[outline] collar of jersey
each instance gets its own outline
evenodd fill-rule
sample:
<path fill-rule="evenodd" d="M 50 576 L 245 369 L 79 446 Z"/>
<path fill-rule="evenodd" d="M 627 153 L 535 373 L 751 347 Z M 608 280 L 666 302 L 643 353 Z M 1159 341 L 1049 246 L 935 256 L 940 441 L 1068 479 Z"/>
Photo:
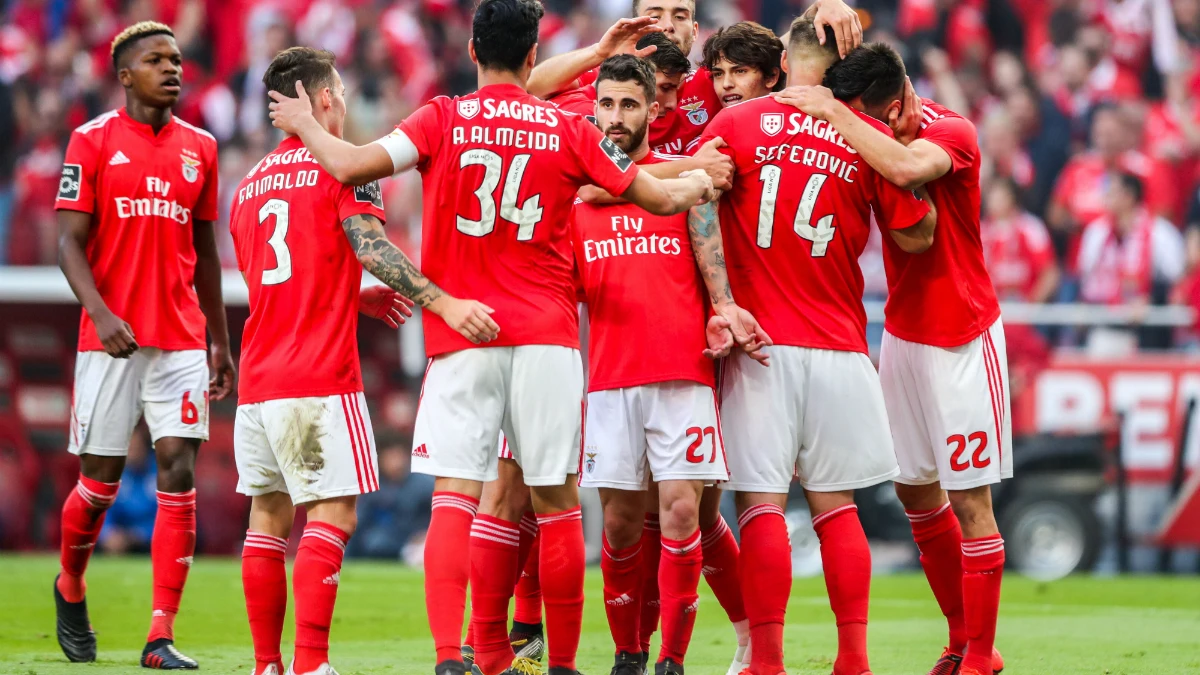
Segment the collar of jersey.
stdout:
<path fill-rule="evenodd" d="M 139 122 L 131 117 L 128 113 L 125 107 L 121 107 L 117 112 L 127 125 L 144 135 L 150 140 L 156 142 L 165 139 L 170 132 L 176 126 L 174 113 L 165 126 L 161 129 L 159 133 L 155 134 L 151 125 Z"/>
<path fill-rule="evenodd" d="M 499 83 L 485 86 L 480 89 L 475 93 L 481 97 L 485 92 L 500 95 L 517 96 L 528 95 L 528 92 L 516 84 L 506 83 Z"/>

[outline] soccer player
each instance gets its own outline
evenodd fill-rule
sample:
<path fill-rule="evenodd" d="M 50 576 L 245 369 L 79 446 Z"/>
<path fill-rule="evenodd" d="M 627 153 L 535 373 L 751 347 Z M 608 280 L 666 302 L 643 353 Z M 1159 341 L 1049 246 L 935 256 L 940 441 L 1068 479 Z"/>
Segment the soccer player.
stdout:
<path fill-rule="evenodd" d="M 876 83 L 903 75 L 903 65 L 895 51 L 880 43 L 853 53 L 826 75 L 831 89 L 820 87 L 783 91 L 779 98 L 825 121 L 883 178 L 909 190 L 926 187 L 941 216 L 933 247 L 919 258 L 885 240 L 884 257 L 889 286 L 879 370 L 900 469 L 895 488 L 908 514 L 929 583 L 949 625 L 949 644 L 930 675 L 987 675 L 1004 667 L 994 644 L 1005 549 L 991 507 L 990 485 L 1012 476 L 1012 461 L 1006 352 L 997 299 L 985 267 L 980 234 L 979 151 L 973 124 L 935 102 L 918 97 L 907 83 L 902 92 L 884 91 Z M 834 95 L 892 126 L 896 137 L 834 100 Z M 881 98 L 881 104 L 864 106 L 863 101 Z"/>
<path fill-rule="evenodd" d="M 143 668 L 196 669 L 197 662 L 175 650 L 173 626 L 196 544 L 194 466 L 200 443 L 208 437 L 208 401 L 223 399 L 233 387 L 234 375 L 221 290 L 221 271 L 212 225 L 217 216 L 217 143 L 211 134 L 172 116 L 182 85 L 182 57 L 169 26 L 143 21 L 125 29 L 111 41 L 112 62 L 125 92 L 125 106 L 89 121 L 72 132 L 56 199 L 60 231 L 59 264 L 83 309 L 76 363 L 69 450 L 80 457 L 81 475 L 62 510 L 61 571 L 54 584 L 58 642 L 70 662 L 96 660 L 96 640 L 88 617 L 84 574 L 107 509 L 116 497 L 132 431 L 143 414 L 156 447 L 158 508 L 150 550 L 154 583 L 151 625 L 141 659 Z M 206 345 L 206 321 L 212 348 Z"/>
<path fill-rule="evenodd" d="M 639 624 L 645 489 L 650 480 L 657 482 L 661 530 L 661 562 L 655 568 L 661 590 L 662 646 L 655 668 L 656 675 L 680 674 L 695 619 L 702 562 L 699 504 L 704 483 L 727 479 L 710 358 L 723 355 L 734 342 L 719 311 L 712 321 L 713 341 L 705 343 L 706 286 L 715 303 L 732 305 L 718 229 L 690 229 L 688 215 L 656 216 L 628 203 L 592 205 L 577 201 L 572 213 L 575 257 L 589 310 L 589 376 L 580 486 L 599 488 L 604 512 L 605 539 L 601 561 L 606 609 L 617 652 L 613 675 L 640 675 L 649 656 L 640 646 Z M 603 62 L 596 81 L 595 117 L 604 134 L 640 164 L 661 162 L 665 159 L 650 152 L 646 130 L 658 111 L 654 66 L 632 55 L 617 55 Z M 629 337 L 654 333 L 657 339 L 640 347 Z"/>
<path fill-rule="evenodd" d="M 743 21 L 720 29 L 708 37 L 703 46 L 703 65 L 709 72 L 722 107 L 727 107 L 745 100 L 758 98 L 782 87 L 781 70 L 781 56 L 785 46 L 773 32 L 757 23 L 749 21 Z"/>
<path fill-rule="evenodd" d="M 243 555 L 243 583 L 255 652 L 255 675 L 278 675 L 282 670 L 280 640 L 288 594 L 284 558 L 297 504 L 306 507 L 307 520 L 293 568 L 297 651 L 288 673 L 335 675 L 328 662 L 328 641 L 344 550 L 356 526 L 356 496 L 378 490 L 378 461 L 362 384 L 356 339 L 357 313 L 368 313 L 395 325 L 412 313 L 399 294 L 378 285 L 359 294 L 363 267 L 407 298 L 415 299 L 466 336 L 473 334 L 462 317 L 486 317 L 487 309 L 479 302 L 453 298 L 423 276 L 384 233 L 381 195 L 377 182 L 355 187 L 341 184 L 320 167 L 298 137 L 290 134 L 242 180 L 235 195 L 230 221 L 239 264 L 250 291 L 250 314 L 243 337 L 242 368 L 235 432 L 235 454 L 239 472 L 238 491 L 253 498 Z M 310 94 L 315 118 L 330 135 L 340 138 L 345 115 L 344 88 L 330 52 L 295 46 L 276 55 L 262 78 L 266 88 L 286 92 L 299 79 Z"/>
<path fill-rule="evenodd" d="M 761 368 L 736 352 L 725 365 L 721 387 L 721 409 L 731 477 L 725 488 L 735 490 L 741 533 L 741 582 L 751 633 L 750 674 L 777 675 L 783 671 L 783 625 L 791 579 L 788 533 L 783 511 L 793 476 L 803 485 L 821 547 L 827 587 L 838 627 L 838 652 L 833 675 L 858 675 L 869 672 L 866 643 L 871 554 L 853 502 L 853 490 L 892 479 L 898 473 L 877 373 L 867 356 L 866 319 L 861 301 L 863 281 L 857 260 L 868 239 L 871 211 L 897 245 L 917 254 L 931 244 L 936 216 L 926 203 L 882 179 L 876 171 L 858 161 L 841 137 L 823 123 L 765 96 L 721 111 L 704 134 L 732 139 L 727 148 L 737 168 L 733 189 L 720 199 L 719 218 L 727 253 L 732 291 L 772 337 L 771 368 Z M 801 20 L 794 22 L 785 71 L 804 71 Z M 884 91 L 903 89 L 903 76 L 876 85 Z"/>
<path fill-rule="evenodd" d="M 466 97 L 433 99 L 378 142 L 356 147 L 331 135 L 313 120 L 307 95 L 292 100 L 273 91 L 272 116 L 277 127 L 299 135 L 310 152 L 340 182 L 359 183 L 416 167 L 424 176 L 423 258 L 426 276 L 450 293 L 468 293 L 486 303 L 503 329 L 491 336 L 480 323 L 476 341 L 465 339 L 437 317 L 426 317 L 424 332 L 429 362 L 416 421 L 412 470 L 437 476 L 432 516 L 425 547 L 426 603 L 437 653 L 437 673 L 464 673 L 460 650 L 466 584 L 471 580 L 476 668 L 485 675 L 496 675 L 515 658 L 507 637 L 507 610 L 517 572 L 519 524 L 476 511 L 483 482 L 497 477 L 496 441 L 501 429 L 532 493 L 541 541 L 539 553 L 551 675 L 573 674 L 582 618 L 584 548 L 576 482 L 583 388 L 567 214 L 579 186 L 593 183 L 658 215 L 678 213 L 712 196 L 712 182 L 704 172 L 689 172 L 676 179 L 660 180 L 646 174 L 584 117 L 562 112 L 523 89 L 536 58 L 537 30 L 544 9 L 536 0 L 483 0 L 475 10 L 469 53 L 478 66 L 480 91 Z"/>

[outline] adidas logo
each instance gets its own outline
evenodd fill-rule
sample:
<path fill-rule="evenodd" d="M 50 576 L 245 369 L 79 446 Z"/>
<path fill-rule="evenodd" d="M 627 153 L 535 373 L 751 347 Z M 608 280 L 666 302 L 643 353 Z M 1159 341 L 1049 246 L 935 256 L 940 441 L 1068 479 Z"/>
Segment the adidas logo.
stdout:
<path fill-rule="evenodd" d="M 187 556 L 185 557 L 177 558 L 176 562 L 184 565 L 190 568 L 193 564 L 194 556 Z"/>
<path fill-rule="evenodd" d="M 704 566 L 701 570 L 702 575 L 707 576 L 721 572 L 722 570 L 721 568 L 710 566 Z"/>
<path fill-rule="evenodd" d="M 111 158 L 108 164 L 112 166 L 131 163 L 131 161 L 122 151 L 118 150 Z"/>
<path fill-rule="evenodd" d="M 619 596 L 610 600 L 606 600 L 606 604 L 608 605 L 617 607 L 630 605 L 634 602 L 633 598 L 627 594 L 624 593 Z"/>
<path fill-rule="evenodd" d="M 412 453 L 413 458 L 418 458 L 429 459 L 429 455 L 426 448 L 426 444 L 421 444 L 414 449 Z"/>
<path fill-rule="evenodd" d="M 92 549 L 95 545 L 92 543 L 86 543 L 88 544 L 74 545 L 68 547 L 72 550 L 85 550 Z"/>
<path fill-rule="evenodd" d="M 694 602 L 684 609 L 684 614 L 692 613 L 696 612 L 700 603 L 700 599 L 698 597 Z"/>
<path fill-rule="evenodd" d="M 325 578 L 323 581 L 324 584 L 336 586 L 339 585 L 340 577 L 340 572 L 336 572 L 330 576 Z"/>

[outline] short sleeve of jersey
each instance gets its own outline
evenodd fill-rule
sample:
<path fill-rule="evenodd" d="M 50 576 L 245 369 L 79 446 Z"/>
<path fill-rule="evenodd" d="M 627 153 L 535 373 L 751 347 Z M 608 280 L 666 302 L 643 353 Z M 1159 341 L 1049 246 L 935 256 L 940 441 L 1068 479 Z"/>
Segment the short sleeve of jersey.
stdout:
<path fill-rule="evenodd" d="M 385 222 L 381 189 L 377 180 L 363 185 L 358 186 L 344 185 L 338 185 L 336 204 L 338 221 L 343 222 L 350 217 L 358 215 L 372 215 L 381 222 Z"/>
<path fill-rule="evenodd" d="M 919 137 L 931 142 L 942 148 L 950 157 L 952 164 L 952 171 L 957 171 L 972 165 L 979 152 L 978 143 L 974 126 L 965 118 L 954 116 L 939 119 L 929 124 Z"/>
<path fill-rule="evenodd" d="M 913 192 L 901 188 L 889 182 L 877 173 L 872 171 L 875 188 L 875 200 L 873 204 L 877 220 L 887 229 L 898 230 L 914 226 L 931 211 L 929 206 L 915 196 Z"/>
<path fill-rule="evenodd" d="M 90 135 L 77 132 L 72 133 L 67 149 L 61 175 L 55 208 L 59 210 L 71 210 L 95 214 L 95 182 L 97 170 L 98 146 L 101 130 L 94 129 Z"/>
<path fill-rule="evenodd" d="M 570 125 L 571 136 L 576 140 L 569 146 L 574 154 L 580 171 L 580 175 L 614 195 L 621 195 L 631 185 L 639 170 L 633 160 L 595 126 L 583 117 L 569 115 L 564 117 L 565 124 Z"/>
<path fill-rule="evenodd" d="M 442 111 L 439 103 L 440 99 L 436 99 L 422 106 L 398 125 L 398 129 L 408 137 L 417 149 L 419 154 L 419 163 L 425 163 L 435 154 L 446 131 L 442 129 Z"/>
<path fill-rule="evenodd" d="M 586 116 L 594 116 L 595 97 L 594 90 L 588 85 L 567 91 L 550 99 L 550 102 L 562 110 Z"/>
<path fill-rule="evenodd" d="M 695 143 L 695 148 L 688 146 L 689 154 L 691 154 L 703 144 L 717 137 L 725 138 L 723 134 L 728 133 L 727 129 L 729 125 L 730 116 L 725 114 L 721 111 L 715 116 L 705 128 L 702 134 Z M 721 149 L 727 154 L 731 154 L 728 144 Z"/>
<path fill-rule="evenodd" d="M 598 78 L 599 68 L 594 68 L 583 73 L 577 80 L 581 86 L 593 85 Z"/>
<path fill-rule="evenodd" d="M 216 221 L 218 216 L 219 175 L 218 163 L 214 152 L 213 157 L 209 160 L 204 179 L 204 187 L 197 201 L 194 213 L 194 219 L 198 221 Z"/>

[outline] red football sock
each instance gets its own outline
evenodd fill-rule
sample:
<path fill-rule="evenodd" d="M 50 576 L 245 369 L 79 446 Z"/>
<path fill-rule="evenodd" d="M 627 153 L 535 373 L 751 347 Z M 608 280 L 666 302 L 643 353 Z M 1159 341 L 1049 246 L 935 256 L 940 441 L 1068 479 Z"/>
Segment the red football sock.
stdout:
<path fill-rule="evenodd" d="M 939 606 L 948 623 L 949 633 L 948 649 L 954 654 L 963 655 L 967 644 L 967 633 L 963 605 L 963 563 L 961 526 L 947 502 L 937 509 L 925 511 L 906 511 L 912 528 L 914 539 L 920 551 L 920 562 Z"/>
<path fill-rule="evenodd" d="M 435 492 L 433 496 L 431 522 L 427 531 L 424 551 L 425 597 L 428 618 L 435 645 L 437 662 L 461 660 L 461 641 L 470 564 L 469 557 L 463 553 L 469 550 L 471 528 L 479 503 L 477 499 L 450 492 Z"/>
<path fill-rule="evenodd" d="M 530 543 L 530 547 L 515 590 L 515 608 L 513 618 L 514 622 L 528 624 L 540 624 L 542 620 L 542 595 L 539 577 L 540 537 L 535 535 Z M 525 536 L 526 519 L 522 518 L 522 540 Z M 536 515 L 532 519 L 536 529 Z M 526 514 L 527 519 L 531 514 Z"/>
<path fill-rule="evenodd" d="M 736 540 L 723 517 L 719 516 L 715 524 L 702 534 L 701 542 L 703 551 L 703 575 L 714 594 L 718 602 L 727 614 L 731 623 L 736 623 L 746 619 L 738 571 L 739 548 Z"/>
<path fill-rule="evenodd" d="M 613 549 L 605 536 L 602 542 L 601 568 L 604 582 L 603 594 L 608 623 L 616 652 L 640 653 L 638 618 L 641 610 L 639 599 L 641 587 L 642 559 L 641 543 L 622 549 Z"/>
<path fill-rule="evenodd" d="M 546 637 L 548 645 L 548 664 L 551 668 L 560 667 L 574 670 L 580 636 L 584 594 L 585 550 L 580 507 L 552 514 L 538 514 L 538 522 L 541 539 L 540 550 L 543 592 L 546 616 Z"/>
<path fill-rule="evenodd" d="M 869 670 L 867 647 L 867 631 L 871 570 L 871 559 L 869 546 L 857 514 L 857 505 L 850 504 L 823 513 L 813 519 L 814 528 L 819 538 L 826 585 L 831 605 L 838 626 L 838 653 L 834 666 L 835 675 L 856 675 Z"/>
<path fill-rule="evenodd" d="M 963 595 L 968 644 L 962 668 L 973 667 L 984 673 L 991 673 L 992 655 L 995 639 L 1003 569 L 1005 560 L 1004 543 L 1000 534 L 990 536 L 964 540 L 962 544 L 963 562 Z"/>
<path fill-rule="evenodd" d="M 57 584 L 59 591 L 69 603 L 83 601 L 86 591 L 86 584 L 83 577 L 96 541 L 102 528 L 105 514 L 117 496 L 119 483 L 103 483 L 81 475 L 76 486 L 69 494 L 63 505 L 61 519 L 61 571 Z"/>
<path fill-rule="evenodd" d="M 682 665 L 693 632 L 699 600 L 698 588 L 703 560 L 699 529 L 690 536 L 680 541 L 662 537 L 662 553 L 659 571 L 659 586 L 661 593 L 662 642 L 657 662 L 669 658 Z M 740 607 L 740 589 L 737 595 Z"/>
<path fill-rule="evenodd" d="M 773 504 L 758 504 L 745 510 L 739 518 L 739 526 L 741 533 L 741 556 L 739 566 L 744 602 L 751 633 L 751 659 L 750 668 L 752 675 L 777 675 L 783 671 L 783 627 L 787 604 L 792 584 L 791 556 L 788 530 L 782 508 Z"/>
<path fill-rule="evenodd" d="M 151 543 L 151 557 L 153 573 L 153 590 L 152 621 L 147 642 L 162 638 L 173 640 L 173 626 L 175 617 L 179 610 L 181 596 L 193 559 L 196 537 L 196 516 L 195 489 L 180 493 L 157 492 L 158 508 Z"/>
<path fill-rule="evenodd" d="M 318 521 L 309 521 L 304 530 L 293 567 L 293 593 L 295 601 L 295 619 L 296 623 L 294 672 L 300 674 L 312 672 L 328 661 L 329 635 L 346 544 L 351 536 L 331 524 Z"/>
<path fill-rule="evenodd" d="M 661 551 L 661 534 L 658 513 L 646 513 L 641 542 L 642 560 L 641 591 L 640 595 L 641 611 L 639 621 L 639 640 L 642 653 L 649 653 L 651 638 L 658 627 L 660 615 L 660 596 L 658 584 L 658 574 Z"/>
<path fill-rule="evenodd" d="M 486 675 L 496 675 L 510 666 L 515 655 L 508 639 L 508 609 L 518 572 L 518 552 L 520 535 L 518 525 L 486 514 L 478 514 L 473 522 L 470 539 L 470 576 L 472 645 L 475 651 L 475 662 Z"/>
<path fill-rule="evenodd" d="M 286 539 L 247 530 L 242 556 L 242 580 L 256 663 L 253 675 L 260 675 L 271 664 L 283 665 L 280 646 L 288 595 L 286 572 L 284 559 L 288 544 Z"/>

